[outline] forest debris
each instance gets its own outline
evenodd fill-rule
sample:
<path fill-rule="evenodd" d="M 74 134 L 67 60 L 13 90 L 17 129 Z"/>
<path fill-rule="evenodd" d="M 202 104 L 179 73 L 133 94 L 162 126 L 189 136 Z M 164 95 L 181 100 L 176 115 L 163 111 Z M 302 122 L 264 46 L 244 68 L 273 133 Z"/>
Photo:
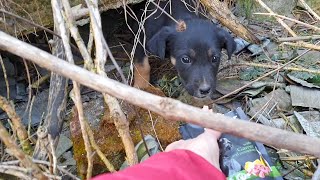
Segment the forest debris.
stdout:
<path fill-rule="evenodd" d="M 311 83 L 308 82 L 304 80 L 298 78 L 292 75 L 288 74 L 286 75 L 293 81 L 300 84 L 305 87 L 311 88 L 315 88 L 320 89 L 320 87 Z"/>
<path fill-rule="evenodd" d="M 259 81 L 260 80 L 264 78 L 269 76 L 274 73 L 277 72 L 290 64 L 299 59 L 304 55 L 308 53 L 311 50 L 309 49 L 307 50 L 306 50 L 302 53 L 297 56 L 286 63 L 275 69 L 267 73 L 266 73 L 258 78 L 257 78 L 249 83 L 236 90 L 229 93 L 219 98 L 214 100 L 214 102 L 218 102 L 224 99 L 225 98 L 237 93 L 244 89 L 248 87 L 252 84 Z M 315 44 L 319 44 L 320 42 L 319 42 Z"/>
<path fill-rule="evenodd" d="M 309 88 L 292 85 L 291 85 L 287 88 L 290 89 L 290 94 L 292 101 L 292 106 L 311 107 L 320 109 L 320 90 L 313 89 Z"/>
<path fill-rule="evenodd" d="M 60 135 L 59 140 L 57 147 L 55 151 L 56 151 L 56 157 L 58 158 L 64 153 L 72 147 L 72 141 L 70 139 L 63 135 Z"/>
<path fill-rule="evenodd" d="M 315 31 L 320 32 L 320 28 L 306 23 L 300 21 L 295 19 L 291 18 L 281 15 L 270 13 L 253 13 L 257 15 L 262 15 L 273 16 L 278 17 L 282 19 L 288 20 L 298 24 L 302 25 Z"/>
<path fill-rule="evenodd" d="M 6 112 L 8 116 L 11 120 L 13 125 L 12 130 L 16 132 L 14 133 L 17 133 L 18 138 L 21 144 L 23 151 L 29 155 L 32 153 L 32 150 L 28 135 L 28 134 L 24 125 L 22 124 L 21 119 L 17 114 L 15 111 L 15 110 L 11 105 L 7 99 L 1 96 L 0 97 L 0 108 L 4 110 Z"/>
<path fill-rule="evenodd" d="M 250 82 L 236 79 L 224 79 L 218 81 L 217 84 L 216 90 L 220 93 L 224 95 L 229 93 L 239 88 L 240 88 Z M 260 83 L 259 85 L 257 84 L 251 84 L 253 85 L 249 87 L 240 93 L 235 96 L 239 97 L 238 96 L 248 95 L 252 97 L 257 95 L 263 91 L 265 87 L 266 84 Z"/>
<path fill-rule="evenodd" d="M 241 66 L 256 67 L 270 69 L 276 69 L 280 66 L 269 64 L 256 63 L 240 62 L 242 63 L 237 63 L 230 65 L 233 66 Z M 307 69 L 302 67 L 283 67 L 283 70 L 286 70 L 300 72 L 306 72 L 314 74 L 316 74 L 320 75 L 320 71 L 318 70 Z"/>
<path fill-rule="evenodd" d="M 248 41 L 256 44 L 260 44 L 260 40 L 251 32 L 244 26 L 240 23 L 238 19 L 233 14 L 224 3 L 219 1 L 220 0 L 200 0 L 201 3 L 206 7 L 210 14 L 212 16 L 216 19 L 223 25 L 228 28 L 235 34 L 240 37 Z"/>
<path fill-rule="evenodd" d="M 108 56 L 116 67 L 121 77 L 123 83 L 126 84 L 127 82 L 124 76 L 122 71 L 114 59 L 109 47 L 107 44 L 105 39 L 101 30 L 101 17 L 98 8 L 98 1 L 89 2 L 89 0 L 85 0 L 90 12 L 91 26 L 96 49 L 96 56 L 94 60 L 95 66 L 97 72 L 100 76 L 107 77 L 107 75 L 105 72 L 105 65 L 107 57 Z M 119 101 L 114 97 L 107 93 L 103 93 L 104 99 L 110 110 L 110 115 L 113 119 L 113 121 L 118 131 L 119 136 L 120 136 L 125 149 L 126 154 L 129 165 L 134 165 L 138 163 L 138 159 L 135 151 L 134 150 L 134 144 L 130 134 L 129 127 L 129 122 L 122 110 Z"/>
<path fill-rule="evenodd" d="M 314 137 L 320 137 L 320 127 L 315 125 L 318 125 L 316 124 L 315 124 L 306 119 L 300 114 L 298 112 L 294 111 L 294 114 L 296 118 L 297 118 L 307 135 Z M 317 121 L 320 122 L 320 120 Z"/>
<path fill-rule="evenodd" d="M 200 109 L 170 98 L 163 98 L 129 86 L 112 79 L 100 76 L 94 73 L 88 71 L 82 68 L 64 61 L 46 52 L 19 40 L 3 32 L 0 32 L 0 49 L 13 53 L 37 64 L 42 67 L 59 74 L 65 76 L 102 93 L 107 93 L 121 99 L 124 99 L 128 102 L 141 107 L 148 109 L 168 118 L 173 121 L 183 121 L 200 125 L 200 126 L 213 129 L 225 133 L 230 133 L 234 135 L 246 138 L 250 140 L 258 141 L 268 145 L 271 145 L 276 147 L 309 154 L 320 157 L 320 139 L 265 126 L 257 123 L 247 122 L 236 120 L 223 115 L 210 112 L 204 112 Z M 301 55 L 285 64 L 286 65 L 301 57 Z M 265 74 L 265 76 L 271 75 L 273 71 Z M 259 80 L 251 81 L 253 83 Z M 273 133 L 273 137 L 269 135 Z"/>
<path fill-rule="evenodd" d="M 306 48 L 314 50 L 320 51 L 320 46 L 318 45 L 316 45 L 308 43 L 301 41 L 297 42 L 294 42 L 296 43 L 290 42 L 284 42 L 279 45 L 281 46 L 286 45 L 295 47 Z"/>
<path fill-rule="evenodd" d="M 290 33 L 293 37 L 297 36 L 295 32 L 293 31 L 292 30 L 281 18 L 276 17 L 276 20 Z M 254 0 L 257 2 L 270 13 L 273 14 L 277 14 L 275 13 L 261 0 Z"/>
<path fill-rule="evenodd" d="M 40 180 L 46 180 L 48 179 L 37 165 L 33 163 L 29 156 L 25 154 L 24 153 L 10 136 L 10 135 L 6 130 L 6 129 L 2 124 L 0 121 L 0 138 L 2 142 L 6 145 L 8 151 L 19 160 L 23 166 L 27 168 L 31 168 L 32 170 L 31 172 L 33 176 Z"/>
<path fill-rule="evenodd" d="M 313 11 L 311 7 L 303 0 L 299 0 L 300 3 L 304 6 L 306 10 L 314 16 L 317 20 L 318 21 L 320 21 L 320 17 L 317 13 Z"/>
<path fill-rule="evenodd" d="M 286 130 L 291 131 L 298 133 L 302 133 L 302 128 L 299 123 L 294 116 L 286 116 L 286 119 L 282 118 L 278 118 L 274 119 L 271 118 L 269 119 L 262 115 L 260 116 L 259 114 L 259 120 L 262 124 L 277 128 Z"/>
<path fill-rule="evenodd" d="M 89 102 L 84 104 L 84 111 L 85 117 L 90 125 L 95 136 L 94 137 L 98 145 L 107 158 L 109 158 L 116 169 L 119 169 L 125 159 L 124 148 L 118 134 L 106 104 L 105 104 L 102 96 L 96 99 L 93 99 Z M 157 138 L 164 147 L 170 143 L 181 138 L 178 131 L 179 123 L 165 119 L 157 114 L 150 112 L 141 108 L 137 108 L 138 112 L 140 115 L 141 119 L 140 119 L 143 132 Z M 79 170 L 82 174 L 82 168 L 85 164 L 85 151 L 82 138 L 81 140 L 81 134 L 79 123 L 76 114 L 72 112 L 70 125 L 71 129 L 71 135 L 74 146 L 74 157 L 78 163 L 77 166 Z M 134 144 L 138 144 L 141 139 L 140 131 L 137 123 L 135 123 L 138 117 L 130 104 L 124 102 L 120 105 L 123 111 L 127 116 L 129 122 L 130 120 L 130 133 L 133 139 Z M 94 155 L 94 167 L 105 167 L 101 160 L 97 158 L 97 155 Z"/>
<path fill-rule="evenodd" d="M 28 105 L 28 102 L 24 102 L 18 103 L 15 104 L 15 109 L 18 116 L 21 117 L 21 118 L 23 125 L 28 126 L 30 121 L 30 125 L 32 127 L 39 124 L 43 119 L 43 118 L 46 114 L 47 110 L 47 107 L 43 103 L 48 101 L 49 91 L 47 89 L 43 91 L 34 96 L 34 101 L 31 108 L 31 112 L 29 108 L 27 112 L 26 109 Z M 3 119 L 8 118 L 7 114 L 3 113 L 4 114 L 0 114 L 0 120 Z M 29 117 L 31 117 L 31 118 L 29 122 Z"/>
<path fill-rule="evenodd" d="M 250 105 L 250 109 L 248 113 L 250 116 L 254 116 L 256 113 L 260 111 L 260 113 L 258 113 L 267 117 L 273 116 L 278 113 L 278 109 L 289 111 L 291 110 L 291 101 L 290 97 L 286 92 L 285 90 L 279 88 L 274 91 L 271 92 L 265 96 L 260 98 L 258 98 L 251 100 Z M 274 106 L 278 107 L 278 108 L 274 108 Z M 262 111 L 261 113 L 261 109 L 263 109 Z M 264 105 L 269 104 L 266 106 Z"/>
<path fill-rule="evenodd" d="M 305 36 L 289 37 L 280 37 L 276 40 L 279 42 L 286 42 L 295 41 L 306 40 L 304 41 L 315 40 L 320 39 L 320 35 L 311 35 L 309 36 Z"/>

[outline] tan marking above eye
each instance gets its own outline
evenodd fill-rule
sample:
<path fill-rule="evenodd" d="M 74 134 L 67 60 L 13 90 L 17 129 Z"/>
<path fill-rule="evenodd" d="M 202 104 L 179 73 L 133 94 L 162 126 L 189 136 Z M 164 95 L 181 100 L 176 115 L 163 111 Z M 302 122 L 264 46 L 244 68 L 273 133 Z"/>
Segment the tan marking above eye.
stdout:
<path fill-rule="evenodd" d="M 213 55 L 212 49 L 208 49 L 208 57 L 212 57 Z"/>
<path fill-rule="evenodd" d="M 195 58 L 196 56 L 196 52 L 192 49 L 189 50 L 190 56 L 190 57 Z"/>
<path fill-rule="evenodd" d="M 170 59 L 172 64 L 175 65 L 176 65 L 176 59 L 175 58 L 171 56 Z"/>

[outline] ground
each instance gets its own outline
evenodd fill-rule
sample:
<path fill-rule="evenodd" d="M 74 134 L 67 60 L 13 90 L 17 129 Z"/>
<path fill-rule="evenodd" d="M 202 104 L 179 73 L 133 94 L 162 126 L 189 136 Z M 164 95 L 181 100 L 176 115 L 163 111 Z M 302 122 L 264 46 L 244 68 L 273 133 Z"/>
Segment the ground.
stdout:
<path fill-rule="evenodd" d="M 320 137 L 320 98 L 320 54 L 319 49 L 314 49 L 304 55 L 302 55 L 308 48 L 302 46 L 296 47 L 287 44 L 296 41 L 280 39 L 292 36 L 272 17 L 252 14 L 256 12 L 264 11 L 261 7 L 251 10 L 240 8 L 250 1 L 230 1 L 230 8 L 246 27 L 264 41 L 262 45 L 250 44 L 239 37 L 235 37 L 238 44 L 237 52 L 233 56 L 231 60 L 227 61 L 225 52 L 219 71 L 217 91 L 213 100 L 201 101 L 190 96 L 183 88 L 175 70 L 169 59 L 162 61 L 151 57 L 151 82 L 153 87 L 145 90 L 157 95 L 169 97 L 197 107 L 208 105 L 214 112 L 227 113 L 240 105 L 251 121 L 315 137 Z M 7 52 L 1 52 L 1 66 L 5 67 L 6 71 L 0 71 L 0 96 L 9 97 L 14 105 L 17 113 L 25 126 L 30 126 L 31 134 L 35 133 L 39 125 L 45 117 L 48 98 L 48 88 L 50 84 L 50 73 L 34 64 L 28 63 L 29 71 L 26 70 L 22 59 Z M 96 142 L 106 156 L 117 169 L 126 167 L 124 149 L 101 93 L 88 88 L 83 87 L 81 91 L 85 117 L 93 131 Z M 141 146 L 142 135 L 151 135 L 150 146 L 156 152 L 162 151 L 168 144 L 181 138 L 178 127 L 184 122 L 178 122 L 166 119 L 159 115 L 121 101 L 121 107 L 130 123 L 130 133 L 139 153 L 139 161 L 147 156 L 144 146 Z M 83 178 L 86 173 L 86 155 L 77 114 L 73 101 L 68 97 L 67 109 L 58 154 L 59 165 L 66 165 L 69 171 Z M 124 9 L 120 8 L 102 13 L 102 25 L 106 39 L 114 57 L 124 73 L 125 77 L 131 77 L 130 67 L 131 63 L 129 58 L 132 48 L 132 36 L 124 19 Z M 317 166 L 316 157 L 294 152 L 289 152 L 273 147 L 266 146 L 269 155 L 285 179 L 310 179 Z M 291 1 L 286 7 L 278 8 L 278 4 L 271 0 L 265 3 L 277 13 L 302 21 L 315 27 L 319 27 L 320 21 L 302 6 Z M 313 36 L 303 42 L 310 44 L 318 44 L 319 32 L 303 25 L 285 21 L 293 31 L 297 33 L 298 37 Z M 44 50 L 49 51 L 48 40 L 53 36 L 40 31 L 23 36 L 30 43 Z M 105 67 L 109 78 L 120 80 L 120 76 L 109 58 Z M 95 175 L 108 171 L 96 154 L 94 158 Z M 12 156 L 5 151 L 5 146 L 1 143 L 0 154 L 1 162 L 7 162 L 13 160 Z M 88 40 L 89 30 L 89 24 L 78 27 L 86 44 Z M 29 109 L 28 81 L 29 76 L 33 88 L 31 109 Z M 10 131 L 10 125 L 7 115 L 0 109 L 0 118 Z M 77 65 L 83 65 L 81 54 L 75 54 Z M 284 68 L 265 76 L 269 72 L 278 68 L 288 62 Z M 319 13 L 319 8 L 311 2 L 312 8 Z M 37 84 L 40 77 L 44 80 Z M 10 90 L 9 96 L 6 88 Z M 237 93 L 229 94 L 237 90 Z"/>

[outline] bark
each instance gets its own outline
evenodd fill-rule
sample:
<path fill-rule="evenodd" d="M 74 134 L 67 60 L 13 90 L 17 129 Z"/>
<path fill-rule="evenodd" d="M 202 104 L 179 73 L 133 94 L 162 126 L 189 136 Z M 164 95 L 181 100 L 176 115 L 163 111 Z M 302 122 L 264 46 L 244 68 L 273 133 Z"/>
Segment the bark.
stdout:
<path fill-rule="evenodd" d="M 32 151 L 31 145 L 28 139 L 28 134 L 25 127 L 24 126 L 21 121 L 21 119 L 16 113 L 13 107 L 12 107 L 7 99 L 1 96 L 0 97 L 0 109 L 2 109 L 6 112 L 8 116 L 11 120 L 13 125 L 13 130 L 16 131 L 17 135 L 22 147 L 23 151 L 30 155 Z"/>
<path fill-rule="evenodd" d="M 26 155 L 18 146 L 15 142 L 16 141 L 12 140 L 9 134 L 4 127 L 0 121 L 0 137 L 1 141 L 5 144 L 10 153 L 11 154 L 16 157 L 20 161 L 23 166 L 27 168 L 31 168 L 32 171 L 31 172 L 33 176 L 40 180 L 44 180 L 48 179 L 37 165 L 33 163 L 29 156 Z"/>
<path fill-rule="evenodd" d="M 260 42 L 260 40 L 251 32 L 244 26 L 243 26 L 239 21 L 228 8 L 224 3 L 219 1 L 220 0 L 200 0 L 200 1 L 207 9 L 211 16 L 212 16 L 216 19 L 223 25 L 229 29 L 235 34 L 240 37 L 248 41 L 257 44 L 261 43 Z"/>
<path fill-rule="evenodd" d="M 215 130 L 251 140 L 256 141 L 279 148 L 286 149 L 297 152 L 313 155 L 320 158 L 320 138 L 310 137 L 306 135 L 291 132 L 275 128 L 252 122 L 245 121 L 228 117 L 220 114 L 209 112 L 204 112 L 203 110 L 170 98 L 162 97 L 145 92 L 105 77 L 96 74 L 79 67 L 66 62 L 48 53 L 19 40 L 0 31 L 0 49 L 7 51 L 31 61 L 42 67 L 61 75 L 67 77 L 95 90 L 102 92 L 127 101 L 128 102 L 146 109 L 148 109 L 161 115 L 168 119 L 176 121 L 183 121 L 199 125 L 203 127 L 210 128 Z"/>

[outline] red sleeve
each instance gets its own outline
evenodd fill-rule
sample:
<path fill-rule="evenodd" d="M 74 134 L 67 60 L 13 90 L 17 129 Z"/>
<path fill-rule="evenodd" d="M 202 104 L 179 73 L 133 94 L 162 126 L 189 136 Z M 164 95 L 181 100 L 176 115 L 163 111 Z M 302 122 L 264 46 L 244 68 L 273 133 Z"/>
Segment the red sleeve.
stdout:
<path fill-rule="evenodd" d="M 200 156 L 188 150 L 174 150 L 169 152 L 162 152 L 155 155 L 146 160 L 141 163 L 117 172 L 113 173 L 103 174 L 97 176 L 92 179 L 95 180 L 105 180 L 109 179 L 116 180 L 140 180 L 145 179 L 160 180 L 175 180 L 179 179 L 184 180 L 210 179 L 219 180 L 225 180 L 226 178 L 224 174 L 212 165 L 206 160 Z"/>

